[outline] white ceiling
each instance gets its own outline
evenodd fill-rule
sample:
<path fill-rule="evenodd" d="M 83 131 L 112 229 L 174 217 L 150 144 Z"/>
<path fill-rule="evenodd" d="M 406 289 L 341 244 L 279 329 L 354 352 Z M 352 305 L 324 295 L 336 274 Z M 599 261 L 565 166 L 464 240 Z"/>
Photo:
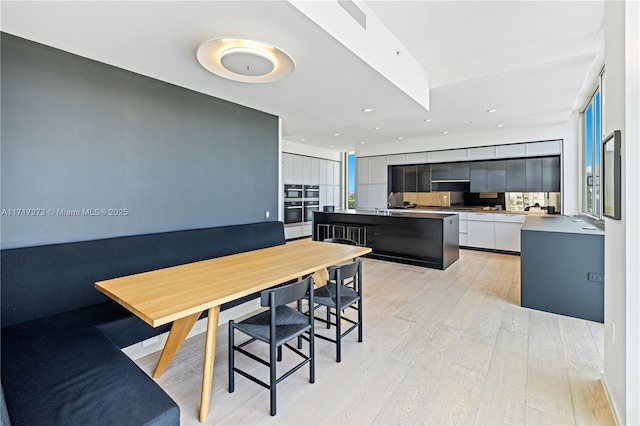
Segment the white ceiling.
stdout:
<path fill-rule="evenodd" d="M 363 7 L 372 11 L 430 75 L 430 111 L 426 110 L 286 1 L 110 2 L 2 1 L 1 27 L 3 31 L 151 77 L 283 117 L 283 138 L 291 141 L 337 150 L 352 150 L 363 141 L 367 144 L 391 143 L 401 136 L 407 141 L 441 137 L 444 130 L 454 135 L 502 131 L 495 127 L 500 124 L 509 129 L 556 125 L 567 121 L 571 112 L 590 89 L 584 81 L 597 72 L 602 60 L 600 31 L 604 12 L 604 1 L 367 1 Z M 201 41 L 222 36 L 241 36 L 265 41 L 280 47 L 294 58 L 297 69 L 290 78 L 276 83 L 248 84 L 225 80 L 204 70 L 196 60 L 195 53 Z M 361 111 L 366 107 L 375 108 L 370 114 Z"/>

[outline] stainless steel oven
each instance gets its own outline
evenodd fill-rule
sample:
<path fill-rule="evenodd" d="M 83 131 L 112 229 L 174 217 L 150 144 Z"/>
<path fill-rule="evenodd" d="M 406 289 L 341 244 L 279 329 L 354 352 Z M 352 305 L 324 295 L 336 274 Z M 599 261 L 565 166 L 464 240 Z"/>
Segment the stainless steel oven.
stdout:
<path fill-rule="evenodd" d="M 301 224 L 303 221 L 303 205 L 302 201 L 284 201 L 284 221 L 285 225 Z"/>
<path fill-rule="evenodd" d="M 319 185 L 304 185 L 304 196 L 305 200 L 319 200 L 320 196 L 320 190 Z"/>
<path fill-rule="evenodd" d="M 303 204 L 304 208 L 304 221 L 307 222 L 312 222 L 313 220 L 313 212 L 315 211 L 319 211 L 319 201 L 317 200 L 305 200 Z"/>
<path fill-rule="evenodd" d="M 303 196 L 303 185 L 286 184 L 284 186 L 284 197 L 285 201 L 290 200 L 302 200 Z"/>

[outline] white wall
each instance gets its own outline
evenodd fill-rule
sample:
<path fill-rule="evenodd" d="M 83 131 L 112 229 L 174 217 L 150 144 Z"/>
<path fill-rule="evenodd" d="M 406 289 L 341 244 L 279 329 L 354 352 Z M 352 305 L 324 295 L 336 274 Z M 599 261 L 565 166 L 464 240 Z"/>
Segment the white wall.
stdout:
<path fill-rule="evenodd" d="M 623 159 L 622 182 L 622 221 L 605 219 L 605 352 L 603 380 L 618 421 L 622 424 L 640 424 L 640 359 L 639 355 L 640 339 L 640 324 L 638 313 L 640 302 L 638 286 L 640 249 L 640 236 L 638 220 L 640 176 L 638 170 L 640 125 L 638 121 L 640 100 L 638 56 L 640 49 L 640 39 L 638 29 L 640 14 L 638 2 L 606 2 L 604 23 L 605 35 L 605 69 L 603 91 L 604 135 L 618 129 L 622 130 L 622 151 Z"/>

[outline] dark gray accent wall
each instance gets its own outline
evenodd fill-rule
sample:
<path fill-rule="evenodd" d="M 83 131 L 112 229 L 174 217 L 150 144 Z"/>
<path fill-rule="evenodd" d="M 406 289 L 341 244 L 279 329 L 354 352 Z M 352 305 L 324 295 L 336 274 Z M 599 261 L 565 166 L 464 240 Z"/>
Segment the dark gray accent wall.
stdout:
<path fill-rule="evenodd" d="M 265 210 L 270 210 L 272 218 L 277 217 L 278 199 L 278 117 L 271 115 L 2 33 L 1 42 L 1 247 L 6 248 L 254 222 L 265 221 Z M 211 84 L 215 87 L 217 76 L 211 75 Z M 36 209 L 26 213 L 20 209 Z"/>

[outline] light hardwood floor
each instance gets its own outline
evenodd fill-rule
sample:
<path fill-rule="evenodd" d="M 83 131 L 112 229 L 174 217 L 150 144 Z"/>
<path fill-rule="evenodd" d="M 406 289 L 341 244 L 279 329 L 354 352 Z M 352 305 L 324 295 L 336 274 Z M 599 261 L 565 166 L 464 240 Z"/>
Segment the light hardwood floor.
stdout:
<path fill-rule="evenodd" d="M 461 250 L 460 259 L 445 271 L 441 271 L 368 259 L 364 259 L 364 342 L 358 343 L 355 331 L 343 341 L 342 363 L 335 363 L 335 345 L 316 338 L 316 383 L 310 384 L 306 367 L 278 385 L 278 415 L 269 417 L 269 395 L 267 390 L 236 374 L 236 392 L 229 394 L 227 388 L 227 326 L 219 326 L 210 415 L 205 424 L 332 424 L 336 425 L 359 424 L 408 425 L 438 424 L 528 424 L 614 424 L 600 380 L 603 349 L 603 325 L 520 307 L 520 260 L 518 256 Z M 204 341 L 202 334 L 187 340 L 162 378 L 156 381 L 180 405 L 182 425 L 196 425 L 200 398 Z M 268 378 L 268 370 L 238 354 L 237 363 Z M 138 365 L 151 375 L 160 354 L 155 353 L 138 360 Z M 284 368 L 296 357 L 285 350 Z M 264 344 L 254 343 L 254 350 L 263 350 Z"/>

